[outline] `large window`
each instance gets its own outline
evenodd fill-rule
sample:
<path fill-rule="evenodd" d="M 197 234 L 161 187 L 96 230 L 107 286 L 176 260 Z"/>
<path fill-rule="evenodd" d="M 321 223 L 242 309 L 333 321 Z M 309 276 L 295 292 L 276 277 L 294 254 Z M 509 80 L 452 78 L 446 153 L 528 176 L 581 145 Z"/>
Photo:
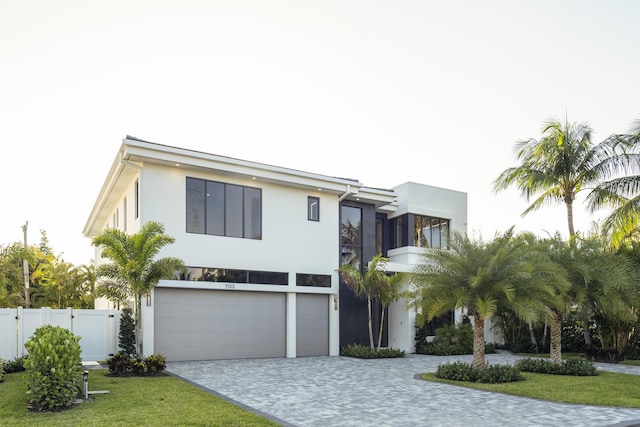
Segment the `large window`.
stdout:
<path fill-rule="evenodd" d="M 186 232 L 253 239 L 261 239 L 261 189 L 192 178 L 187 178 L 186 185 Z"/>
<path fill-rule="evenodd" d="M 362 249 L 361 240 L 362 209 L 348 206 L 341 206 L 341 265 L 350 264 L 360 268 L 362 263 L 361 254 Z"/>
<path fill-rule="evenodd" d="M 307 274 L 296 273 L 296 286 L 322 287 L 331 287 L 331 275 Z"/>
<path fill-rule="evenodd" d="M 429 248 L 447 248 L 449 239 L 449 220 L 445 219 L 418 215 L 414 215 L 414 246 Z"/>

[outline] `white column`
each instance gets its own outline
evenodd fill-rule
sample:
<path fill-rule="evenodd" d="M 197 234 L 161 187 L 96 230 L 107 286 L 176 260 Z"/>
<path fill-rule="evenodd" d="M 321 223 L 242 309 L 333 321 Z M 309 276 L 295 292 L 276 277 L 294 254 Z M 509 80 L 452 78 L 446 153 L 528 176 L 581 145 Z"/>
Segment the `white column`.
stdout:
<path fill-rule="evenodd" d="M 142 344 L 142 352 L 144 357 L 154 354 L 154 312 L 155 290 L 152 290 L 149 295 L 142 296 L 141 307 Z"/>
<path fill-rule="evenodd" d="M 297 294 L 294 292 L 287 292 L 286 325 L 286 358 L 295 358 L 297 354 L 297 324 L 296 320 L 297 312 Z"/>

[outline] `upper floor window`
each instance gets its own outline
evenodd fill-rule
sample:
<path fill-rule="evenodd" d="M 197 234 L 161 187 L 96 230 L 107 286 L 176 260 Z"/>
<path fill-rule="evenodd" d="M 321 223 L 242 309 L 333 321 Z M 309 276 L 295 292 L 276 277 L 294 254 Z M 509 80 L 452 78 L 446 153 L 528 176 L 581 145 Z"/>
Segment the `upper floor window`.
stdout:
<path fill-rule="evenodd" d="M 188 177 L 186 181 L 186 232 L 253 239 L 261 239 L 261 189 Z"/>
<path fill-rule="evenodd" d="M 319 197 L 308 196 L 308 220 L 311 221 L 319 221 L 319 205 L 320 201 Z"/>
<path fill-rule="evenodd" d="M 445 219 L 418 215 L 414 215 L 414 246 L 429 248 L 447 248 L 449 239 L 449 220 Z"/>

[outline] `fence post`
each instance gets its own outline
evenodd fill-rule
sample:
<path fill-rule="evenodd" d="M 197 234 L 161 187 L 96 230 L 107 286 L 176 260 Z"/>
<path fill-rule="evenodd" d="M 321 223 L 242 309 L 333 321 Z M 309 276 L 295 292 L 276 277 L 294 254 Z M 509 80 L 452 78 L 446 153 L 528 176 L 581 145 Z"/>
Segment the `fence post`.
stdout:
<path fill-rule="evenodd" d="M 24 333 L 24 307 L 17 307 L 16 315 L 17 321 L 17 325 L 16 348 L 16 357 L 20 357 L 24 356 L 24 341 L 23 337 Z"/>
<path fill-rule="evenodd" d="M 66 316 L 68 323 L 68 328 L 71 333 L 74 333 L 74 319 L 73 310 L 71 307 L 67 307 L 67 311 Z"/>

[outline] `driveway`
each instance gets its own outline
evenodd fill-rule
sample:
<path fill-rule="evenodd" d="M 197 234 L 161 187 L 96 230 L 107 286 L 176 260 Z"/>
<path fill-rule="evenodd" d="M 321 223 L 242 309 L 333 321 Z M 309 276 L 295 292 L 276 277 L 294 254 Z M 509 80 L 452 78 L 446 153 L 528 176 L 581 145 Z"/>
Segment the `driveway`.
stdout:
<path fill-rule="evenodd" d="M 554 403 L 533 399 L 523 398 L 418 380 L 416 374 L 435 371 L 438 364 L 458 360 L 471 361 L 471 356 L 438 357 L 419 355 L 410 355 L 399 359 L 364 360 L 341 357 L 310 357 L 291 359 L 253 359 L 168 363 L 168 371 L 188 381 L 286 426 L 466 426 L 591 426 L 634 425 L 633 419 L 640 422 L 640 410 Z M 508 354 L 487 355 L 488 364 L 511 363 L 518 357 Z M 640 367 L 614 367 L 625 372 L 640 374 Z"/>

